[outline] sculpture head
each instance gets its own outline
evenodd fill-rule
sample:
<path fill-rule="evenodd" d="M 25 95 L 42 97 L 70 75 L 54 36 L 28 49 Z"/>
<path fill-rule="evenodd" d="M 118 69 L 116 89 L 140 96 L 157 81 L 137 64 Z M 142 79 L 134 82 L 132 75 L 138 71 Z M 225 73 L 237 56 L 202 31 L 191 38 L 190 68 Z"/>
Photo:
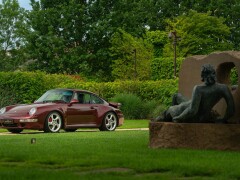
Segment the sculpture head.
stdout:
<path fill-rule="evenodd" d="M 202 66 L 201 75 L 202 80 L 207 86 L 210 85 L 215 84 L 216 80 L 216 72 L 213 66 L 209 64 L 206 64 Z"/>

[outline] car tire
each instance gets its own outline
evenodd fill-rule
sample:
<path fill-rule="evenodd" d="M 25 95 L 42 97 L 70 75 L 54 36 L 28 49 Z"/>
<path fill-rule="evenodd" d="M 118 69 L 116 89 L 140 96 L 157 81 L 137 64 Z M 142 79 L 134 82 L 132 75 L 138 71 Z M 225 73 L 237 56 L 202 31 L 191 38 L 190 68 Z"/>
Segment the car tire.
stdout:
<path fill-rule="evenodd" d="M 114 131 L 116 129 L 118 121 L 118 119 L 115 113 L 113 112 L 110 112 L 106 113 L 106 114 L 103 119 L 102 122 L 101 126 L 99 128 L 100 131 Z"/>
<path fill-rule="evenodd" d="M 60 128 L 61 130 L 62 124 L 62 119 L 61 115 L 57 112 L 53 112 L 49 113 L 45 121 L 44 128 L 44 132 L 49 132 L 54 133 L 59 132 Z"/>
<path fill-rule="evenodd" d="M 22 129 L 7 129 L 9 132 L 14 133 L 20 133 L 24 130 Z"/>

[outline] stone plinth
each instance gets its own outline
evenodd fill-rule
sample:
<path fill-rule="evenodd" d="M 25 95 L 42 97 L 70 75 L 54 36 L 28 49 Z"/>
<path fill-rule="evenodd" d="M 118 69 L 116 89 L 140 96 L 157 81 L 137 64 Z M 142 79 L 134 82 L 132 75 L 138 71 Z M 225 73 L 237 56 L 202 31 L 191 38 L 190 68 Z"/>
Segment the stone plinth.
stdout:
<path fill-rule="evenodd" d="M 152 148 L 178 148 L 203 149 L 226 150 L 231 150 L 240 151 L 240 124 L 209 124 L 187 123 L 179 123 L 157 122 L 150 122 L 149 126 L 150 138 L 150 142 L 149 146 Z"/>

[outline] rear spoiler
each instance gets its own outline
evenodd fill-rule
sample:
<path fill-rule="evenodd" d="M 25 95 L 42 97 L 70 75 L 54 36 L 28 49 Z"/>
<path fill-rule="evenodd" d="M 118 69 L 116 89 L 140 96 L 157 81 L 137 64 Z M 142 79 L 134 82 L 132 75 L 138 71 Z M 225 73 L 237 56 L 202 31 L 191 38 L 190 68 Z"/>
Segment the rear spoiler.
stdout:
<path fill-rule="evenodd" d="M 115 108 L 116 108 L 120 109 L 121 105 L 121 103 L 109 102 L 109 105 Z"/>

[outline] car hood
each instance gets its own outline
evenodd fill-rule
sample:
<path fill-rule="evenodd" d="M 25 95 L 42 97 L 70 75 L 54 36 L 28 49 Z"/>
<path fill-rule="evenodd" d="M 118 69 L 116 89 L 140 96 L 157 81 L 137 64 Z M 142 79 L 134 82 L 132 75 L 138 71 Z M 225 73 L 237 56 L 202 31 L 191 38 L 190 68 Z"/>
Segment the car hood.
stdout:
<path fill-rule="evenodd" d="M 10 106 L 7 107 L 7 111 L 2 115 L 6 116 L 11 115 L 24 116 L 29 115 L 29 113 L 30 109 L 35 107 L 36 108 L 54 105 L 57 103 L 43 103 L 37 104 L 37 103 L 35 104 L 25 104 Z"/>

